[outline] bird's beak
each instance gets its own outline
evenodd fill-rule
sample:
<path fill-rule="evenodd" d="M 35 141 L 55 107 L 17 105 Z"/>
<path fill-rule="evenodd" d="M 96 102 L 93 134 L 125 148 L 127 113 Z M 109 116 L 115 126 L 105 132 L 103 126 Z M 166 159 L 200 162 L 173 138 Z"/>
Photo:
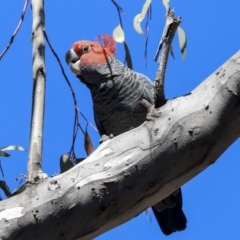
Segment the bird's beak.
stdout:
<path fill-rule="evenodd" d="M 66 53 L 65 58 L 65 60 L 67 64 L 72 63 L 70 62 L 75 63 L 78 59 L 79 61 L 79 57 L 76 52 L 72 49 L 71 49 Z"/>
<path fill-rule="evenodd" d="M 65 58 L 67 64 L 68 64 L 72 63 L 70 67 L 73 72 L 77 75 L 81 75 L 80 64 L 80 58 L 76 52 L 72 49 L 71 49 L 66 53 Z"/>

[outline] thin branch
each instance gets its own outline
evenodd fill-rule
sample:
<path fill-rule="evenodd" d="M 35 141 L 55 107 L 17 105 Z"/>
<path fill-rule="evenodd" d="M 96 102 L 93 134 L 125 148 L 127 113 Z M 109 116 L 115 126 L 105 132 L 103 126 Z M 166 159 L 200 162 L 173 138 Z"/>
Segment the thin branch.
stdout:
<path fill-rule="evenodd" d="M 45 50 L 44 35 L 43 33 L 45 17 L 44 16 L 44 0 L 32 0 L 32 6 L 33 22 L 32 29 L 33 63 L 33 85 L 32 114 L 31 119 L 30 142 L 29 150 L 28 167 L 28 182 L 32 183 L 36 183 L 40 181 L 41 177 L 42 167 L 42 155 L 43 133 L 44 118 L 45 98 L 46 79 L 45 66 Z"/>
<path fill-rule="evenodd" d="M 17 26 L 13 34 L 12 35 L 8 44 L 0 55 L 0 62 L 2 58 L 8 50 L 13 42 L 22 24 L 24 19 L 27 6 L 29 1 L 27 0 L 25 0 L 24 6 L 22 12 L 21 17 Z"/>
<path fill-rule="evenodd" d="M 155 103 L 155 107 L 158 108 L 165 104 L 166 102 L 164 90 L 164 83 L 165 75 L 167 64 L 169 53 L 171 49 L 171 44 L 174 37 L 176 31 L 178 27 L 181 22 L 181 18 L 179 17 L 174 17 L 174 10 L 170 10 L 166 18 L 166 22 L 162 36 L 158 47 L 157 52 L 154 58 L 155 62 L 157 59 L 161 48 L 163 48 L 162 53 L 158 61 L 159 65 L 154 84 L 155 84 L 155 91 L 154 95 Z"/>
<path fill-rule="evenodd" d="M 69 87 L 73 98 L 74 104 L 74 111 L 75 115 L 74 120 L 73 132 L 72 143 L 69 155 L 70 155 L 71 160 L 73 158 L 74 160 L 75 156 L 75 150 L 74 152 L 75 141 L 77 136 L 78 128 L 80 126 L 78 115 L 77 101 L 75 93 L 71 84 L 65 72 L 59 57 L 58 56 L 51 43 L 48 37 L 45 28 L 44 30 L 44 34 L 46 41 L 50 48 L 52 52 L 58 63 L 62 73 Z M 84 132 L 81 127 L 80 128 L 84 135 Z"/>
<path fill-rule="evenodd" d="M 89 125 L 95 130 L 98 132 L 96 128 L 88 120 L 81 112 L 77 106 L 77 100 L 76 95 L 70 82 L 65 72 L 62 64 L 60 59 L 58 55 L 54 49 L 48 37 L 45 28 L 44 30 L 44 34 L 46 41 L 50 48 L 50 49 L 52 52 L 57 61 L 60 68 L 63 76 L 69 87 L 71 92 L 74 104 L 74 115 L 75 113 L 74 120 L 73 131 L 72 144 L 69 153 L 70 159 L 74 161 L 76 157 L 74 148 L 77 135 L 79 128 L 82 132 L 84 136 L 85 134 L 85 132 L 82 127 L 79 120 L 78 113 L 82 116 L 87 123 L 87 125 Z"/>
<path fill-rule="evenodd" d="M 77 108 L 77 109 L 79 113 L 84 119 L 87 123 L 87 125 L 91 126 L 96 132 L 98 132 L 97 128 L 86 118 L 80 110 L 80 109 Z"/>

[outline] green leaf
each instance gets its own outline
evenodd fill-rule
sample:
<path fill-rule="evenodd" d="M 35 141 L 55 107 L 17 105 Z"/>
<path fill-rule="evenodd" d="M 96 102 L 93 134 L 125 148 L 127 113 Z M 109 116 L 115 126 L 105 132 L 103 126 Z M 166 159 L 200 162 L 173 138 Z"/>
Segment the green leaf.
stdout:
<path fill-rule="evenodd" d="M 126 42 L 124 42 L 124 47 L 126 55 L 125 53 L 125 60 L 126 58 L 128 68 L 133 69 L 131 56 L 130 53 L 128 46 Z"/>
<path fill-rule="evenodd" d="M 0 156 L 5 157 L 9 157 L 11 155 L 5 152 L 0 150 Z"/>
<path fill-rule="evenodd" d="M 185 60 L 186 56 L 186 54 L 187 40 L 186 35 L 183 29 L 182 29 L 179 25 L 178 30 L 179 43 L 182 56 L 182 60 Z"/>
<path fill-rule="evenodd" d="M 125 37 L 124 32 L 120 25 L 120 23 L 113 31 L 113 37 L 116 42 L 123 43 L 125 41 Z"/>
<path fill-rule="evenodd" d="M 11 195 L 11 192 L 6 182 L 4 181 L 0 181 L 0 187 L 4 192 L 7 198 L 8 196 L 8 199 Z"/>
<path fill-rule="evenodd" d="M 20 151 L 26 151 L 22 146 L 12 145 L 8 146 L 7 146 L 0 149 L 0 150 L 5 151 L 19 150 Z"/>

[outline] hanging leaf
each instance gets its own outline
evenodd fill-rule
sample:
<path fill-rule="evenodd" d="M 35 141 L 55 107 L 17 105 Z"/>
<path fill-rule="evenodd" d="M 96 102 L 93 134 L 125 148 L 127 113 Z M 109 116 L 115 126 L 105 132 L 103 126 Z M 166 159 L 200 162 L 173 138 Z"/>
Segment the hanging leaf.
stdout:
<path fill-rule="evenodd" d="M 87 131 L 87 130 L 86 128 L 84 139 L 84 145 L 87 156 L 89 156 L 94 150 L 92 142 L 90 137 Z"/>
<path fill-rule="evenodd" d="M 151 2 L 151 0 L 146 0 L 143 6 L 141 13 L 142 19 L 144 19 L 150 6 Z"/>
<path fill-rule="evenodd" d="M 162 2 L 165 8 L 167 13 L 168 13 L 170 8 L 169 4 L 170 0 L 162 0 Z"/>
<path fill-rule="evenodd" d="M 120 24 L 113 30 L 113 37 L 116 42 L 123 43 L 125 41 L 125 37 L 124 32 Z"/>
<path fill-rule="evenodd" d="M 137 33 L 141 34 L 145 34 L 144 33 L 141 27 L 141 22 L 143 19 L 141 13 L 139 14 L 137 14 L 134 19 L 133 22 L 134 29 L 135 29 Z"/>
<path fill-rule="evenodd" d="M 19 150 L 20 151 L 26 151 L 22 146 L 12 145 L 8 146 L 7 146 L 0 149 L 0 150 L 5 151 Z"/>
<path fill-rule="evenodd" d="M 127 64 L 128 68 L 133 69 L 131 56 L 130 53 L 128 46 L 126 42 L 124 42 L 125 56 L 125 57 Z"/>
<path fill-rule="evenodd" d="M 2 189 L 6 196 L 7 197 L 9 198 L 11 195 L 10 189 L 9 188 L 6 182 L 4 181 L 0 181 L 0 188 Z"/>
<path fill-rule="evenodd" d="M 67 171 L 73 167 L 73 164 L 70 159 L 68 154 L 63 154 L 60 158 L 60 172 L 63 173 Z"/>
<path fill-rule="evenodd" d="M 183 29 L 182 29 L 179 25 L 178 30 L 179 43 L 182 56 L 182 60 L 185 60 L 186 56 L 186 54 L 187 40 L 186 35 Z"/>
<path fill-rule="evenodd" d="M 141 13 L 136 15 L 134 18 L 133 23 L 134 29 L 135 29 L 137 33 L 141 34 L 145 34 L 144 33 L 141 27 L 141 23 L 142 21 L 145 17 L 150 6 L 151 2 L 151 0 L 146 0 L 143 6 Z"/>

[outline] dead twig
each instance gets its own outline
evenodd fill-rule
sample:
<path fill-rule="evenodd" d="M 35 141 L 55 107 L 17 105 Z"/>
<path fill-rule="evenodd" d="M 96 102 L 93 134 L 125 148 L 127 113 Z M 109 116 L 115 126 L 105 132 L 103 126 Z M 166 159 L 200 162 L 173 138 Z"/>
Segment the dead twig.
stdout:
<path fill-rule="evenodd" d="M 170 9 L 166 17 L 166 22 L 162 36 L 160 40 L 158 48 L 156 54 L 154 58 L 154 61 L 156 61 L 159 55 L 161 48 L 163 49 L 160 57 L 158 62 L 159 66 L 154 83 L 155 87 L 154 100 L 155 98 L 155 107 L 158 108 L 165 104 L 166 102 L 164 90 L 164 83 L 165 75 L 167 64 L 169 53 L 171 50 L 171 44 L 174 37 L 176 31 L 178 27 L 181 22 L 181 18 L 179 17 L 174 17 L 174 10 Z"/>

